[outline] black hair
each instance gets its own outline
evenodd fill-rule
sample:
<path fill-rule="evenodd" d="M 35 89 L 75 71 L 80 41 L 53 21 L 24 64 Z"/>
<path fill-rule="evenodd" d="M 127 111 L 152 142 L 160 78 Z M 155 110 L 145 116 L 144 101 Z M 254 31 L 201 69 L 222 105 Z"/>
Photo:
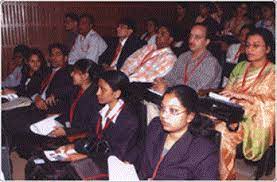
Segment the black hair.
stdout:
<path fill-rule="evenodd" d="M 128 29 L 132 29 L 134 33 L 136 30 L 136 22 L 132 19 L 128 18 L 124 17 L 126 18 L 122 18 L 119 22 L 119 24 L 127 25 Z"/>
<path fill-rule="evenodd" d="M 163 96 L 163 97 L 167 94 L 174 94 L 185 108 L 187 109 L 188 113 L 192 112 L 196 114 L 194 118 L 189 124 L 188 129 L 193 135 L 198 136 L 207 136 L 209 137 L 214 134 L 213 130 L 210 129 L 214 126 L 212 121 L 207 118 L 202 116 L 198 114 L 198 99 L 199 99 L 196 91 L 190 87 L 185 85 L 175 85 L 177 86 L 170 87 L 167 89 Z"/>
<path fill-rule="evenodd" d="M 242 3 L 238 3 L 236 6 L 236 8 L 240 7 L 242 5 L 246 5 L 247 6 L 247 10 L 249 10 L 249 4 L 245 2 L 240 2 Z"/>
<path fill-rule="evenodd" d="M 120 90 L 121 92 L 121 96 L 119 96 L 125 100 L 126 98 L 126 90 L 128 90 L 130 82 L 129 83 L 129 78 L 123 72 L 116 70 L 109 70 L 111 71 L 106 71 L 100 74 L 99 79 L 102 79 L 106 81 L 112 89 L 114 91 Z"/>
<path fill-rule="evenodd" d="M 186 12 L 186 10 L 188 6 L 188 5 L 183 2 L 179 2 L 175 4 L 177 5 L 175 6 L 181 6 Z"/>
<path fill-rule="evenodd" d="M 218 2 L 211 2 L 209 6 L 210 6 L 210 12 L 211 14 L 214 13 L 218 12 L 218 8 L 219 8 L 223 10 L 222 4 L 221 4 Z"/>
<path fill-rule="evenodd" d="M 239 32 L 240 34 L 243 29 L 249 29 L 247 30 L 251 31 L 255 29 L 255 25 L 251 24 L 246 24 L 242 26 Z"/>
<path fill-rule="evenodd" d="M 247 38 L 248 40 L 249 36 L 258 35 L 262 37 L 264 41 L 266 46 L 269 47 L 270 47 L 270 51 L 267 56 L 269 60 L 275 63 L 275 40 L 273 34 L 268 30 L 264 28 L 256 28 L 254 29 L 247 34 Z"/>
<path fill-rule="evenodd" d="M 29 57 L 28 55 L 27 62 L 28 62 L 32 55 L 34 55 L 38 56 L 39 60 L 41 64 L 41 65 L 39 69 L 36 74 L 40 74 L 44 75 L 46 73 L 47 69 L 47 64 L 44 56 L 42 52 L 42 51 L 37 48 L 31 48 L 29 52 Z M 28 65 L 24 65 L 23 68 L 22 72 L 26 72 L 26 74 L 28 74 L 30 70 L 30 67 Z"/>
<path fill-rule="evenodd" d="M 196 23 L 192 25 L 191 29 L 195 26 L 201 26 L 205 28 L 206 30 L 206 39 L 208 39 L 212 40 L 213 36 L 212 38 L 213 34 L 211 30 L 210 30 L 209 26 L 203 23 Z"/>
<path fill-rule="evenodd" d="M 204 3 L 200 3 L 199 6 L 200 7 L 201 6 L 208 9 L 208 13 L 210 14 L 213 8 L 214 9 L 215 8 L 213 4 L 209 2 L 202 2 Z"/>
<path fill-rule="evenodd" d="M 65 14 L 66 19 L 67 17 L 77 22 L 79 22 L 79 17 L 76 13 L 70 12 L 68 13 Z"/>
<path fill-rule="evenodd" d="M 29 55 L 30 49 L 28 46 L 23 44 L 20 44 L 16 46 L 13 50 L 13 57 L 16 53 L 20 53 L 22 55 L 24 59 L 27 59 Z"/>
<path fill-rule="evenodd" d="M 53 48 L 55 48 L 60 49 L 62 53 L 64 56 L 68 56 L 69 52 L 69 50 L 64 44 L 58 43 L 52 43 L 54 44 L 50 44 L 48 47 L 49 56 L 51 53 Z"/>
<path fill-rule="evenodd" d="M 159 27 L 159 23 L 157 19 L 153 17 L 146 19 L 146 22 L 150 21 L 153 22 L 156 27 Z"/>
<path fill-rule="evenodd" d="M 88 18 L 89 22 L 90 25 L 94 25 L 94 18 L 92 14 L 85 13 L 80 16 L 80 20 L 83 18 Z"/>
<path fill-rule="evenodd" d="M 29 54 L 29 55 L 27 59 L 31 59 L 29 58 L 33 55 L 37 55 L 42 65 L 45 64 L 46 66 L 46 61 L 44 56 L 42 52 L 37 48 L 31 48 Z"/>
<path fill-rule="evenodd" d="M 197 112 L 198 95 L 197 94 L 195 90 L 188 86 L 184 85 L 175 85 L 177 86 L 170 87 L 166 90 L 163 97 L 167 94 L 173 93 L 176 96 L 183 106 L 184 107 L 186 108 L 188 112 Z"/>
<path fill-rule="evenodd" d="M 246 17 L 248 17 L 250 13 L 250 8 L 249 4 L 245 2 L 240 2 L 242 3 L 238 3 L 236 6 L 235 12 L 234 13 L 236 14 L 238 8 L 242 5 L 246 5 L 247 9 L 246 7 L 246 13 L 243 15 Z"/>
<path fill-rule="evenodd" d="M 91 82 L 96 83 L 98 79 L 99 75 L 102 71 L 101 67 L 97 64 L 91 60 L 87 59 L 81 59 L 77 61 L 76 61 L 74 65 L 73 64 L 73 69 L 75 69 L 80 70 L 83 74 L 88 73 L 89 75 L 90 81 L 93 81 Z"/>
<path fill-rule="evenodd" d="M 263 8 L 267 8 L 271 10 L 274 17 L 275 12 L 274 14 L 275 10 L 275 6 L 274 2 L 264 2 L 262 6 L 261 7 L 261 11 Z"/>
<path fill-rule="evenodd" d="M 175 34 L 177 33 L 176 29 L 175 29 L 173 24 L 165 21 L 163 21 L 159 24 L 159 28 L 164 27 L 166 28 L 172 38 L 175 40 L 177 35 Z"/>

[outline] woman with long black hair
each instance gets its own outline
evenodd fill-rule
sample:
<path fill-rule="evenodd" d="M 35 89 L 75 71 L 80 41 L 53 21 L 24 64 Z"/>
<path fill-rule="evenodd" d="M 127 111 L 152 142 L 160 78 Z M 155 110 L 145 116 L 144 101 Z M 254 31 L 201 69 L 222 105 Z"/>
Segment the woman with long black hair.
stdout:
<path fill-rule="evenodd" d="M 209 130 L 206 128 L 213 125 L 209 124 L 208 120 L 197 114 L 197 107 L 198 97 L 195 91 L 190 87 L 182 85 L 172 87 L 168 88 L 163 97 L 160 110 L 160 117 L 152 120 L 147 130 L 146 143 L 144 151 L 142 163 L 139 172 L 140 179 L 169 180 L 214 180 L 219 179 L 218 167 L 219 165 L 219 147 L 207 138 L 210 134 Z"/>

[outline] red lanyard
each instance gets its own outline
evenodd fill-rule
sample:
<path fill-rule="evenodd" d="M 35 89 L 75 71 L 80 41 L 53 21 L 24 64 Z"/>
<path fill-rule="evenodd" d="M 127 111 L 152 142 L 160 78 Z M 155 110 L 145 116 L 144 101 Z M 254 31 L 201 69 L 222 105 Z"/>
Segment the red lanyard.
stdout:
<path fill-rule="evenodd" d="M 115 62 L 117 57 L 118 57 L 122 49 L 122 44 L 119 42 L 116 49 L 112 62 L 110 65 L 112 66 Z"/>
<path fill-rule="evenodd" d="M 153 173 L 151 179 L 153 180 L 157 175 L 158 170 L 162 161 L 164 158 L 164 156 L 163 158 L 161 154 L 159 161 L 158 161 Z"/>
<path fill-rule="evenodd" d="M 138 68 L 139 68 L 151 59 L 154 58 L 150 56 L 152 53 L 156 51 L 157 50 L 153 50 L 151 51 L 145 56 L 140 65 Z M 157 55 L 153 57 L 159 56 Z"/>
<path fill-rule="evenodd" d="M 80 89 L 77 96 L 74 101 L 70 109 L 70 115 L 69 119 L 70 123 L 72 123 L 74 115 L 74 112 L 77 104 L 81 96 L 83 95 L 84 91 L 81 87 Z"/>
<path fill-rule="evenodd" d="M 138 67 L 137 65 L 137 68 L 133 73 L 139 72 L 137 71 L 147 62 L 155 57 L 160 56 L 158 55 L 157 55 L 153 57 L 149 56 L 154 52 L 156 51 L 154 50 L 151 51 L 146 55 L 142 61 Z"/>
<path fill-rule="evenodd" d="M 208 54 L 208 52 L 206 52 L 205 55 L 202 56 L 202 57 L 197 63 L 191 71 L 190 74 L 190 77 L 200 65 L 204 60 L 207 56 Z M 184 84 L 187 84 L 188 80 L 189 80 L 187 70 L 188 72 L 187 68 L 188 70 L 188 64 L 185 65 L 184 78 Z"/>
<path fill-rule="evenodd" d="M 250 65 L 249 63 L 248 65 L 245 72 L 243 77 L 242 86 L 243 92 L 245 92 L 251 88 L 251 87 L 254 88 L 257 82 L 257 81 L 261 76 L 263 72 L 267 65 L 268 65 L 269 61 L 266 61 L 262 68 L 255 79 L 253 83 L 253 84 L 248 87 L 244 89 L 243 89 L 245 85 L 246 78 L 249 71 Z"/>
<path fill-rule="evenodd" d="M 102 130 L 101 123 L 102 120 L 101 115 L 99 118 L 97 122 L 96 129 L 96 134 L 98 139 L 101 139 L 102 137 L 102 135 L 103 131 L 107 129 L 112 121 L 118 113 L 120 113 L 123 108 L 125 104 L 123 104 L 118 110 L 111 118 L 107 118 L 107 122 L 106 122 L 104 127 Z"/>
<path fill-rule="evenodd" d="M 54 76 L 57 71 L 52 71 L 52 73 L 51 74 L 47 74 L 49 75 L 43 80 L 41 84 L 41 88 L 40 92 L 43 92 L 44 90 L 47 86 L 48 85 L 49 85 L 52 80 Z"/>

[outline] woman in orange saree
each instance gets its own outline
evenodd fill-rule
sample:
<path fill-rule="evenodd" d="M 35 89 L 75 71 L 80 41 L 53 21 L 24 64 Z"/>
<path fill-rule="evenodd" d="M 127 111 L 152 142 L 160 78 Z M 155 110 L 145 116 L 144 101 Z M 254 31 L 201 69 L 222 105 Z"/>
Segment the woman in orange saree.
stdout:
<path fill-rule="evenodd" d="M 250 32 L 247 36 L 246 50 L 247 60 L 238 64 L 231 73 L 229 81 L 225 89 L 221 94 L 232 99 L 230 100 L 244 107 L 245 112 L 244 118 L 237 132 L 230 132 L 226 127 L 225 123 L 221 122 L 216 125 L 216 130 L 220 131 L 222 135 L 221 143 L 220 166 L 220 176 L 222 180 L 229 179 L 236 179 L 236 172 L 234 171 L 234 167 L 236 152 L 236 145 L 242 142 L 243 146 L 243 154 L 246 159 L 254 161 L 260 160 L 268 148 L 274 143 L 275 119 L 275 65 L 269 61 L 268 55 L 274 48 L 270 42 L 274 40 L 272 35 L 269 31 L 259 28 Z"/>

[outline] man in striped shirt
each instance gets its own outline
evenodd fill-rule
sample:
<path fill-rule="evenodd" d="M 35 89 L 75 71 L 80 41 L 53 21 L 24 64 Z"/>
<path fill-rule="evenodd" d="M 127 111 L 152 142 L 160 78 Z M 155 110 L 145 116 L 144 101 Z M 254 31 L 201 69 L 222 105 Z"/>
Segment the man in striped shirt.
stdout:
<path fill-rule="evenodd" d="M 128 76 L 131 82 L 153 82 L 157 78 L 165 76 L 173 67 L 177 59 L 175 55 L 171 49 L 170 46 L 174 39 L 173 34 L 172 28 L 168 25 L 163 24 L 160 27 L 157 34 L 156 45 L 147 45 L 138 50 L 128 57 L 123 66 L 121 70 Z"/>
<path fill-rule="evenodd" d="M 218 88 L 220 81 L 221 77 L 222 69 L 217 60 L 207 49 L 207 47 L 210 42 L 210 35 L 209 30 L 207 26 L 203 24 L 195 24 L 192 28 L 190 34 L 188 43 L 190 50 L 184 53 L 179 56 L 177 61 L 172 70 L 163 78 L 159 78 L 155 80 L 153 88 L 154 90 L 163 94 L 167 87 L 168 87 L 180 84 L 184 84 L 189 86 L 197 91 L 204 89 Z"/>

